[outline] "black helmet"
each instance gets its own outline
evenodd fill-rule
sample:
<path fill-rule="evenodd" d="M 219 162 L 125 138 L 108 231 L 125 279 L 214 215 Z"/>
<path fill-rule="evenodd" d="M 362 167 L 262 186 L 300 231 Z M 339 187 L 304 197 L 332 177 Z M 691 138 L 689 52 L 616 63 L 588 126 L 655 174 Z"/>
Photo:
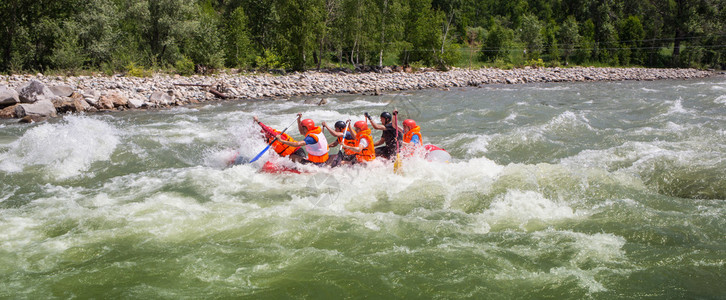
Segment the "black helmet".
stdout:
<path fill-rule="evenodd" d="M 382 118 L 387 119 L 385 120 L 390 121 L 392 119 L 392 115 L 388 112 L 382 112 L 380 116 Z"/>
<path fill-rule="evenodd" d="M 343 121 L 337 121 L 335 124 L 335 128 L 338 129 L 344 129 L 346 125 L 347 124 Z"/>

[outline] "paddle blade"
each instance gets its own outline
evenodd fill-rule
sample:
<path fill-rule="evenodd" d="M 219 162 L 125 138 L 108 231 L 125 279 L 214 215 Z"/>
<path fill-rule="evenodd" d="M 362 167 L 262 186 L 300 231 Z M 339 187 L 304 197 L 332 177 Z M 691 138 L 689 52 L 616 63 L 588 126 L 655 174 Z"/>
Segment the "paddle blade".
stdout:
<path fill-rule="evenodd" d="M 400 174 L 401 170 L 401 167 L 400 154 L 397 154 L 394 163 L 394 173 Z"/>
<path fill-rule="evenodd" d="M 252 163 L 256 161 L 270 148 L 271 144 L 268 144 L 266 148 L 263 150 L 248 163 Z"/>

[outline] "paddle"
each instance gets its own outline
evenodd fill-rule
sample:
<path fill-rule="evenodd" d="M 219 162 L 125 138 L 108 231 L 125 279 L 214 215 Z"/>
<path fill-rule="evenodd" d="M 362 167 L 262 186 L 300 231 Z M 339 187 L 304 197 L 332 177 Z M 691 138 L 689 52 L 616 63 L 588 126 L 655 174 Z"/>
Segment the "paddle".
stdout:
<path fill-rule="evenodd" d="M 400 143 L 399 138 L 397 123 L 397 118 L 398 112 L 394 110 L 393 115 L 393 120 L 394 124 L 393 126 L 395 134 L 396 144 L 396 158 L 394 162 L 394 173 L 400 173 L 401 163 L 400 159 L 399 146 Z"/>
<path fill-rule="evenodd" d="M 274 142 L 276 139 L 273 138 L 271 142 L 269 142 L 265 148 L 250 161 L 248 162 L 251 163 L 252 163 L 258 160 L 270 147 Z M 289 129 L 297 120 L 297 119 L 294 121 L 283 130 L 280 134 L 281 135 L 285 133 L 287 129 Z"/>

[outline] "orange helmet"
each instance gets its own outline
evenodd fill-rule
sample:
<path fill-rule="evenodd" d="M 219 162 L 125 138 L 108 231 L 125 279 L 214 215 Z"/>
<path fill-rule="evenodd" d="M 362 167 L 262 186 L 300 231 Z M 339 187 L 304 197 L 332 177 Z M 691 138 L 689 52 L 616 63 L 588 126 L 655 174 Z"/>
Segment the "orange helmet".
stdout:
<path fill-rule="evenodd" d="M 367 130 L 368 128 L 366 121 L 357 121 L 354 125 L 354 127 L 360 130 Z"/>
<path fill-rule="evenodd" d="M 311 130 L 315 128 L 316 127 L 313 120 L 309 119 L 305 119 L 301 121 L 301 125 L 307 129 L 307 130 Z"/>
<path fill-rule="evenodd" d="M 410 128 L 415 128 L 417 126 L 415 121 L 411 119 L 407 119 L 403 121 L 403 125 L 406 126 L 408 126 Z"/>

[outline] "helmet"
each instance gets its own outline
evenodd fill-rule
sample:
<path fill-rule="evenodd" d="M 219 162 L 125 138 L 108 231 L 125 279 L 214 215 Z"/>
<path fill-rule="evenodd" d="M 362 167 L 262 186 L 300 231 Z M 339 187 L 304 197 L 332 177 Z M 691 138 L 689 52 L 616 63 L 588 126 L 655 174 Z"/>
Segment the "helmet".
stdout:
<path fill-rule="evenodd" d="M 305 119 L 301 121 L 301 125 L 307 129 L 307 130 L 311 130 L 315 128 L 316 127 L 313 120 L 309 119 Z"/>
<path fill-rule="evenodd" d="M 415 121 L 411 119 L 407 119 L 403 121 L 403 125 L 409 127 L 409 128 L 413 128 L 417 126 Z"/>
<path fill-rule="evenodd" d="M 367 130 L 368 128 L 366 121 L 357 121 L 354 125 L 354 127 L 360 130 Z"/>
<path fill-rule="evenodd" d="M 345 128 L 346 124 L 344 121 L 337 121 L 335 124 L 335 128 L 341 130 Z"/>
<path fill-rule="evenodd" d="M 388 121 L 390 121 L 392 119 L 392 115 L 388 112 L 384 112 L 382 113 L 381 113 L 380 117 L 386 119 Z"/>

